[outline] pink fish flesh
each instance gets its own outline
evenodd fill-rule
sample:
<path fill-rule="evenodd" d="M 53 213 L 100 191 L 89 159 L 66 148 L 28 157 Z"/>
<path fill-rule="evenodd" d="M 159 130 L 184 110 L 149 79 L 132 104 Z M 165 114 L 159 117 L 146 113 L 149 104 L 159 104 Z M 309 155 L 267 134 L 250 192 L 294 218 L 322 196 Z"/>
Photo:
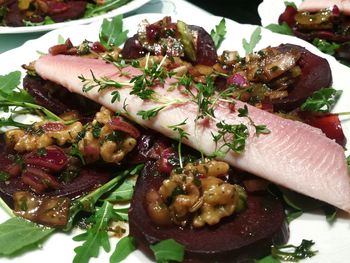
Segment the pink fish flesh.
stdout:
<path fill-rule="evenodd" d="M 337 6 L 340 11 L 341 12 L 348 15 L 350 14 L 350 0 L 304 0 L 300 5 L 298 8 L 299 11 L 304 11 L 315 12 L 326 9 L 332 10 L 334 6 Z"/>
<path fill-rule="evenodd" d="M 134 95 L 130 95 L 132 88 L 130 84 L 118 89 L 120 94 L 120 101 L 111 102 L 111 93 L 116 89 L 106 89 L 98 92 L 96 87 L 88 92 L 83 92 L 83 82 L 77 77 L 82 75 L 86 78 L 91 78 L 91 70 L 97 78 L 106 77 L 119 82 L 129 82 L 130 78 L 141 74 L 141 70 L 131 67 L 120 69 L 101 60 L 62 55 L 52 56 L 48 55 L 40 58 L 35 62 L 35 70 L 41 77 L 55 82 L 65 87 L 71 91 L 87 97 L 99 103 L 112 110 L 120 112 L 130 119 L 141 125 L 157 131 L 171 138 L 175 138 L 179 135 L 168 126 L 181 123 L 186 119 L 186 125 L 181 126 L 189 135 L 184 143 L 206 154 L 212 154 L 217 148 L 211 135 L 217 133 L 216 123 L 223 120 L 229 124 L 236 124 L 243 123 L 248 126 L 249 134 L 244 152 L 240 154 L 229 151 L 224 158 L 229 164 L 257 175 L 277 184 L 328 203 L 346 211 L 350 213 L 350 178 L 343 148 L 333 141 L 327 138 L 320 130 L 297 121 L 288 120 L 251 106 L 247 105 L 251 119 L 258 125 L 263 124 L 272 132 L 266 134 L 255 135 L 255 130 L 246 117 L 238 117 L 237 111 L 230 109 L 226 103 L 218 103 L 215 109 L 215 119 L 195 121 L 198 109 L 197 104 L 189 100 L 188 95 L 182 93 L 177 89 L 167 89 L 175 79 L 168 79 L 164 86 L 153 87 L 159 101 L 143 100 Z M 136 113 L 142 110 L 146 110 L 166 104 L 170 105 L 158 113 L 156 117 L 150 120 L 144 120 Z M 235 109 L 244 107 L 244 103 L 236 101 Z"/>

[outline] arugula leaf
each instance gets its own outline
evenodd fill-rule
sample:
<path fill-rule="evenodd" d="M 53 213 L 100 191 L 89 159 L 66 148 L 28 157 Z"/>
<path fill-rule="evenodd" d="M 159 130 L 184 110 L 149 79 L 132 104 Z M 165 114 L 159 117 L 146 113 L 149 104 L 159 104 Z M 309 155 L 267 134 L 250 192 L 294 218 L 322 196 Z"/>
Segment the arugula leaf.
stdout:
<path fill-rule="evenodd" d="M 56 229 L 43 227 L 19 217 L 14 217 L 0 224 L 0 255 L 8 256 L 13 254 L 32 245 L 38 245 Z"/>
<path fill-rule="evenodd" d="M 226 22 L 224 18 L 222 18 L 222 19 L 219 23 L 219 24 L 215 26 L 215 29 L 212 29 L 210 33 L 211 36 L 214 42 L 216 48 L 218 49 L 225 38 L 226 32 L 227 34 L 226 27 Z"/>
<path fill-rule="evenodd" d="M 84 165 L 86 164 L 85 160 L 80 150 L 79 149 L 77 144 L 72 144 L 69 154 L 70 156 L 77 157 L 82 163 Z"/>
<path fill-rule="evenodd" d="M 255 260 L 255 263 L 278 263 L 282 262 L 280 260 L 275 258 L 271 255 L 270 255 L 268 256 L 267 256 L 261 259 L 257 260 Z"/>
<path fill-rule="evenodd" d="M 115 202 L 123 201 L 127 201 L 131 200 L 133 194 L 136 181 L 137 180 L 131 179 L 127 179 L 114 191 L 105 199 L 103 200 Z"/>
<path fill-rule="evenodd" d="M 324 53 L 331 55 L 333 55 L 337 52 L 336 51 L 340 46 L 341 45 L 334 42 L 329 42 L 329 41 L 317 38 L 315 38 L 312 43 L 315 46 L 321 51 Z"/>
<path fill-rule="evenodd" d="M 69 219 L 67 224 L 64 230 L 68 231 L 72 228 L 73 222 L 76 215 L 81 211 L 87 211 L 89 212 L 94 211 L 96 202 L 100 199 L 102 195 L 107 193 L 112 190 L 120 184 L 127 176 L 132 175 L 138 174 L 142 170 L 144 166 L 143 164 L 139 164 L 133 168 L 127 169 L 123 171 L 118 174 L 111 180 L 105 184 L 95 190 L 84 196 L 74 201 L 70 208 L 69 215 Z"/>
<path fill-rule="evenodd" d="M 257 27 L 252 34 L 248 43 L 246 39 L 241 40 L 243 41 L 242 42 L 243 47 L 245 50 L 246 55 L 253 52 L 254 49 L 258 43 L 261 39 L 261 27 Z"/>
<path fill-rule="evenodd" d="M 110 263 L 118 263 L 125 259 L 128 255 L 136 249 L 135 239 L 134 238 L 129 236 L 125 236 L 118 242 L 115 249 L 110 258 Z"/>
<path fill-rule="evenodd" d="M 101 5 L 91 4 L 87 4 L 86 10 L 84 16 L 86 18 L 95 16 L 100 14 L 105 13 L 112 10 L 117 8 L 131 1 L 132 0 L 105 0 L 103 4 Z"/>
<path fill-rule="evenodd" d="M 350 154 L 347 158 L 347 164 L 349 172 L 350 172 Z"/>
<path fill-rule="evenodd" d="M 184 245 L 180 244 L 173 239 L 169 239 L 158 242 L 157 244 L 149 246 L 154 253 L 157 262 L 164 262 L 173 261 L 182 262 L 184 257 Z"/>
<path fill-rule="evenodd" d="M 5 75 L 0 75 L 0 89 L 1 93 L 10 94 L 13 90 L 17 88 L 20 83 L 21 77 L 21 72 L 19 71 L 15 71 Z"/>
<path fill-rule="evenodd" d="M 106 252 L 110 252 L 110 246 L 109 237 L 107 232 L 110 221 L 115 217 L 112 203 L 104 202 L 102 207 L 97 210 L 93 217 L 93 223 L 92 227 L 88 229 L 85 233 L 73 237 L 73 241 L 85 241 L 81 246 L 75 248 L 74 250 L 76 254 L 73 260 L 73 263 L 88 263 L 91 257 L 98 257 L 99 251 L 101 246 Z"/>
<path fill-rule="evenodd" d="M 311 240 L 306 240 L 304 238 L 299 246 L 291 245 L 273 246 L 272 249 L 272 256 L 278 259 L 286 261 L 291 261 L 296 262 L 302 259 L 310 258 L 314 256 L 317 252 L 318 251 L 311 250 L 311 248 L 315 243 Z"/>
<path fill-rule="evenodd" d="M 340 96 L 341 96 L 342 92 L 341 90 L 336 90 L 332 88 L 323 88 L 319 90 L 314 92 L 301 106 L 301 110 L 305 111 L 320 112 L 330 112 L 333 107 L 336 103 Z"/>
<path fill-rule="evenodd" d="M 282 34 L 287 35 L 293 35 L 293 32 L 289 26 L 286 22 L 281 23 L 283 24 L 270 24 L 265 27 L 267 29 L 273 32 Z"/>
<path fill-rule="evenodd" d="M 130 32 L 127 30 L 123 31 L 123 15 L 119 15 L 115 17 L 110 21 L 104 18 L 99 34 L 99 38 L 101 43 L 105 48 L 109 49 L 114 46 L 116 47 L 122 44 L 126 41 L 128 32 Z"/>

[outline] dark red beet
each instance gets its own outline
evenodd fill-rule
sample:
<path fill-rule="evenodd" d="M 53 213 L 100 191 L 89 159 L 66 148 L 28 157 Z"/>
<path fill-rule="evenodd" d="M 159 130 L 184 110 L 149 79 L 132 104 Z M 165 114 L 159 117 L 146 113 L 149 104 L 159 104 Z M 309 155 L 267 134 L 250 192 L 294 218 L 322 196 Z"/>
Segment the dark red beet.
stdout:
<path fill-rule="evenodd" d="M 48 196 L 67 197 L 73 199 L 74 199 L 95 189 L 101 185 L 107 182 L 111 177 L 111 173 L 97 171 L 89 169 L 81 171 L 79 175 L 75 179 L 70 182 L 65 184 L 61 184 L 59 189 L 47 192 L 44 195 Z M 22 182 L 21 177 L 11 179 L 7 182 L 0 182 L 0 197 L 3 198 L 6 203 L 12 207 L 13 207 L 13 202 L 12 197 L 15 192 L 20 191 L 30 191 L 29 186 Z"/>
<path fill-rule="evenodd" d="M 217 61 L 217 51 L 214 42 L 211 37 L 206 30 L 201 27 L 192 25 L 191 24 L 188 28 L 194 31 L 197 31 L 198 36 L 197 41 L 197 53 L 196 51 L 197 59 L 196 64 L 201 64 L 205 65 L 210 66 L 214 65 Z"/>
<path fill-rule="evenodd" d="M 136 186 L 135 191 L 129 212 L 129 219 L 130 235 L 136 238 L 139 248 L 148 255 L 152 255 L 149 245 L 165 239 L 173 238 L 186 247 L 185 252 L 186 262 L 249 262 L 254 258 L 259 258 L 271 253 L 271 244 L 281 244 L 286 242 L 288 238 L 288 228 L 285 222 L 285 217 L 284 210 L 280 202 L 271 196 L 266 195 L 248 196 L 248 208 L 240 213 L 225 219 L 219 225 L 197 229 L 181 229 L 177 226 L 159 226 L 154 224 L 148 215 L 145 206 L 145 197 L 147 192 L 151 189 L 158 189 L 163 179 L 160 175 L 157 176 L 152 165 L 148 163 L 138 180 Z"/>
<path fill-rule="evenodd" d="M 68 111 L 76 110 L 83 115 L 85 115 L 93 111 L 97 111 L 101 106 L 94 102 L 79 95 L 71 93 L 66 89 L 52 82 L 43 79 L 39 77 L 34 77 L 26 75 L 23 81 L 23 86 L 26 91 L 31 95 L 38 104 L 43 106 L 58 115 Z"/>
<path fill-rule="evenodd" d="M 280 25 L 281 24 L 284 22 L 285 22 L 292 28 L 295 24 L 295 20 L 294 18 L 297 13 L 297 9 L 296 9 L 292 6 L 288 5 L 285 10 L 280 16 L 278 21 Z"/>
<path fill-rule="evenodd" d="M 136 59 L 144 56 L 145 55 L 145 51 L 139 41 L 138 38 L 137 34 L 134 35 L 134 36 L 128 39 L 127 40 L 125 43 L 121 53 L 122 57 L 126 59 Z"/>
<path fill-rule="evenodd" d="M 337 114 L 323 114 L 319 115 L 315 114 L 310 114 L 304 113 L 302 116 L 305 121 L 305 122 L 314 127 L 316 127 L 322 130 L 328 138 L 333 139 L 339 144 L 345 147 L 347 141 L 342 128 L 341 123 Z"/>
<path fill-rule="evenodd" d="M 24 26 L 23 20 L 24 18 L 24 16 L 20 11 L 18 7 L 18 2 L 16 1 L 11 1 L 11 3 L 7 4 L 8 10 L 6 14 L 3 19 L 3 23 L 7 26 L 13 27 L 17 27 Z"/>
<path fill-rule="evenodd" d="M 332 82 L 332 77 L 331 70 L 329 64 L 327 60 L 316 55 L 315 55 L 304 48 L 296 45 L 288 44 L 283 44 L 278 47 L 280 51 L 284 52 L 288 51 L 292 49 L 298 49 L 301 53 L 301 57 L 297 63 L 301 69 L 302 73 L 298 78 L 289 92 L 288 97 L 276 100 L 272 100 L 273 106 L 276 111 L 281 110 L 289 111 L 294 109 L 299 106 L 311 95 L 316 91 L 322 88 L 329 87 Z"/>
<path fill-rule="evenodd" d="M 140 133 L 138 129 L 132 124 L 122 119 L 124 118 L 118 116 L 117 117 L 113 117 L 109 123 L 108 123 L 112 130 L 116 130 L 124 132 L 128 134 L 132 137 L 137 139 L 140 135 Z"/>
<path fill-rule="evenodd" d="M 49 16 L 56 22 L 61 22 L 65 21 L 79 18 L 83 16 L 84 14 L 87 2 L 85 1 L 70 1 L 66 3 L 67 5 L 67 9 L 64 11 L 56 13 L 54 13 L 51 15 Z"/>
<path fill-rule="evenodd" d="M 40 151 L 33 151 L 29 153 L 24 156 L 24 163 L 28 165 L 33 165 L 42 167 L 52 172 L 57 172 L 61 171 L 67 166 L 68 162 L 68 158 L 67 156 L 61 148 L 54 146 L 49 146 L 44 149 L 42 154 L 40 154 Z"/>

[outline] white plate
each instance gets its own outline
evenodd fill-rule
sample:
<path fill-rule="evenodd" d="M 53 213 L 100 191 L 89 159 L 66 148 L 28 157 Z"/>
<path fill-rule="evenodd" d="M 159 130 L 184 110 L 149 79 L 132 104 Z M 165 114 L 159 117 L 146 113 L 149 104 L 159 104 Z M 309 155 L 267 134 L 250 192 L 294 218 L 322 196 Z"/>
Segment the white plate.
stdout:
<path fill-rule="evenodd" d="M 266 26 L 270 24 L 278 24 L 278 19 L 280 15 L 284 12 L 286 5 L 285 7 L 285 2 L 281 0 L 263 0 L 258 7 L 258 13 L 260 17 L 261 21 L 261 25 L 265 27 Z M 295 3 L 297 7 L 299 6 L 302 1 L 303 0 L 288 0 L 288 2 L 293 3 Z"/>
<path fill-rule="evenodd" d="M 334 262 L 341 263 L 349 262 L 350 254 L 349 243 L 350 245 L 350 216 L 343 215 L 331 226 L 327 223 L 324 216 L 319 214 L 306 214 L 294 221 L 290 225 L 291 238 L 288 243 L 299 244 L 302 239 L 314 240 L 316 242 L 315 249 L 320 251 L 315 257 L 305 262 L 320 263 Z M 18 70 L 22 64 L 35 60 L 38 56 L 37 51 L 46 52 L 49 46 L 56 44 L 59 34 L 65 38 L 70 37 L 73 43 L 77 44 L 85 39 L 96 40 L 98 35 L 99 24 L 95 23 L 90 25 L 69 27 L 56 30 L 48 33 L 39 39 L 30 41 L 18 48 L 0 55 L 0 60 L 7 67 L 0 67 L 0 74 L 4 74 L 14 70 Z M 320 52 L 313 46 L 296 38 L 273 33 L 263 29 L 262 32 L 262 38 L 256 49 L 264 48 L 269 45 L 274 46 L 283 43 L 292 43 L 304 46 L 313 52 L 328 59 L 332 69 L 334 81 L 334 87 L 338 89 L 343 89 L 343 95 L 336 107 L 335 111 L 349 111 L 350 91 L 347 81 L 350 75 L 350 69 L 338 63 L 335 59 Z M 74 256 L 73 248 L 79 244 L 71 239 L 72 235 L 61 234 L 55 234 L 46 241 L 41 249 L 27 253 L 18 258 L 10 259 L 1 258 L 1 262 L 14 262 L 18 263 L 37 262 L 47 262 L 48 258 L 51 262 L 71 262 Z M 238 50 L 243 56 L 242 38 L 249 39 L 256 26 L 248 25 L 242 25 L 227 19 L 227 35 L 221 49 Z M 212 16 L 198 17 L 187 17 L 175 17 L 174 20 L 178 18 L 193 24 L 201 25 L 209 31 L 219 22 L 221 18 Z M 129 35 L 135 34 L 136 26 L 142 19 L 146 18 L 151 22 L 156 21 L 162 18 L 162 14 L 148 14 L 146 15 L 139 15 L 124 19 L 125 27 L 130 30 Z M 138 250 L 128 257 L 126 262 L 133 263 L 150 262 Z M 108 255 L 101 251 L 99 259 L 94 259 L 89 262 L 108 262 Z M 348 138 L 350 138 L 350 121 L 344 121 L 343 126 Z M 8 218 L 6 214 L 0 210 L 0 223 Z"/>
<path fill-rule="evenodd" d="M 57 23 L 46 25 L 35 26 L 11 27 L 0 26 L 0 34 L 8 34 L 25 33 L 38 32 L 47 31 L 63 27 L 86 24 L 94 22 L 104 18 L 109 18 L 132 11 L 140 7 L 151 0 L 133 0 L 120 7 L 110 11 L 104 14 L 96 16 L 89 18 L 83 18 L 70 21 Z"/>

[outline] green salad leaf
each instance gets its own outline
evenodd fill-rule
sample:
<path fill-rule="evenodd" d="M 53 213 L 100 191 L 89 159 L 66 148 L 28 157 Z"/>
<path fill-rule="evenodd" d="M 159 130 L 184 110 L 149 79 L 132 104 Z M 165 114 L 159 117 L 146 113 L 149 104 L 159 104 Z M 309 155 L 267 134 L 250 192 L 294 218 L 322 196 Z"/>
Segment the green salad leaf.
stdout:
<path fill-rule="evenodd" d="M 116 47 L 124 43 L 127 39 L 128 30 L 123 31 L 123 17 L 122 15 L 118 15 L 111 20 L 104 19 L 101 26 L 99 34 L 99 39 L 101 43 L 105 48 L 109 49 L 114 46 Z"/>
<path fill-rule="evenodd" d="M 314 92 L 301 106 L 301 110 L 305 111 L 320 112 L 330 112 L 331 110 L 338 100 L 342 93 L 342 91 L 340 90 L 336 90 L 333 88 L 323 88 L 319 90 Z"/>
<path fill-rule="evenodd" d="M 136 181 L 135 179 L 126 179 L 118 188 L 118 189 L 114 191 L 108 196 L 103 200 L 114 202 L 118 202 L 122 201 L 122 202 L 126 201 L 130 201 L 134 192 L 134 189 Z"/>
<path fill-rule="evenodd" d="M 110 258 L 110 263 L 118 263 L 125 259 L 128 255 L 136 249 L 135 239 L 134 238 L 129 236 L 125 236 L 118 242 L 115 249 Z"/>
<path fill-rule="evenodd" d="M 88 3 L 86 9 L 84 16 L 86 18 L 87 18 L 99 15 L 110 11 L 126 4 L 132 0 L 105 0 L 103 4 L 101 5 L 94 4 Z"/>
<path fill-rule="evenodd" d="M 250 38 L 249 42 L 245 39 L 242 40 L 242 44 L 245 51 L 246 55 L 252 53 L 254 49 L 261 39 L 261 27 L 257 27 L 252 34 Z"/>
<path fill-rule="evenodd" d="M 293 31 L 292 30 L 286 22 L 281 23 L 283 24 L 270 24 L 265 27 L 267 29 L 273 32 L 282 34 L 287 35 L 293 35 Z"/>
<path fill-rule="evenodd" d="M 184 245 L 180 244 L 173 239 L 169 239 L 158 242 L 157 244 L 149 246 L 154 253 L 157 262 L 161 262 L 163 263 L 172 261 L 181 262 L 183 261 L 184 257 Z"/>
<path fill-rule="evenodd" d="M 226 27 L 226 22 L 224 18 L 222 18 L 218 25 L 215 26 L 215 29 L 212 29 L 210 33 L 211 36 L 214 42 L 216 48 L 218 48 L 222 45 L 221 44 L 225 38 L 226 32 L 227 34 Z"/>
<path fill-rule="evenodd" d="M 312 251 L 312 247 L 315 243 L 311 240 L 307 240 L 303 239 L 300 245 L 298 246 L 287 244 L 288 245 L 274 246 L 273 245 L 271 253 L 273 257 L 283 261 L 296 262 L 303 259 L 310 258 L 316 255 L 317 251 L 313 250 Z"/>
<path fill-rule="evenodd" d="M 336 51 L 340 46 L 340 44 L 334 42 L 330 42 L 326 40 L 317 38 L 315 38 L 312 43 L 315 46 L 321 51 L 324 53 L 331 55 L 334 55 Z"/>
<path fill-rule="evenodd" d="M 31 246 L 39 245 L 42 241 L 52 233 L 56 230 L 52 228 L 43 227 L 19 217 L 13 217 L 1 224 L 0 225 L 0 255 L 7 256 L 13 255 L 13 254 Z"/>

